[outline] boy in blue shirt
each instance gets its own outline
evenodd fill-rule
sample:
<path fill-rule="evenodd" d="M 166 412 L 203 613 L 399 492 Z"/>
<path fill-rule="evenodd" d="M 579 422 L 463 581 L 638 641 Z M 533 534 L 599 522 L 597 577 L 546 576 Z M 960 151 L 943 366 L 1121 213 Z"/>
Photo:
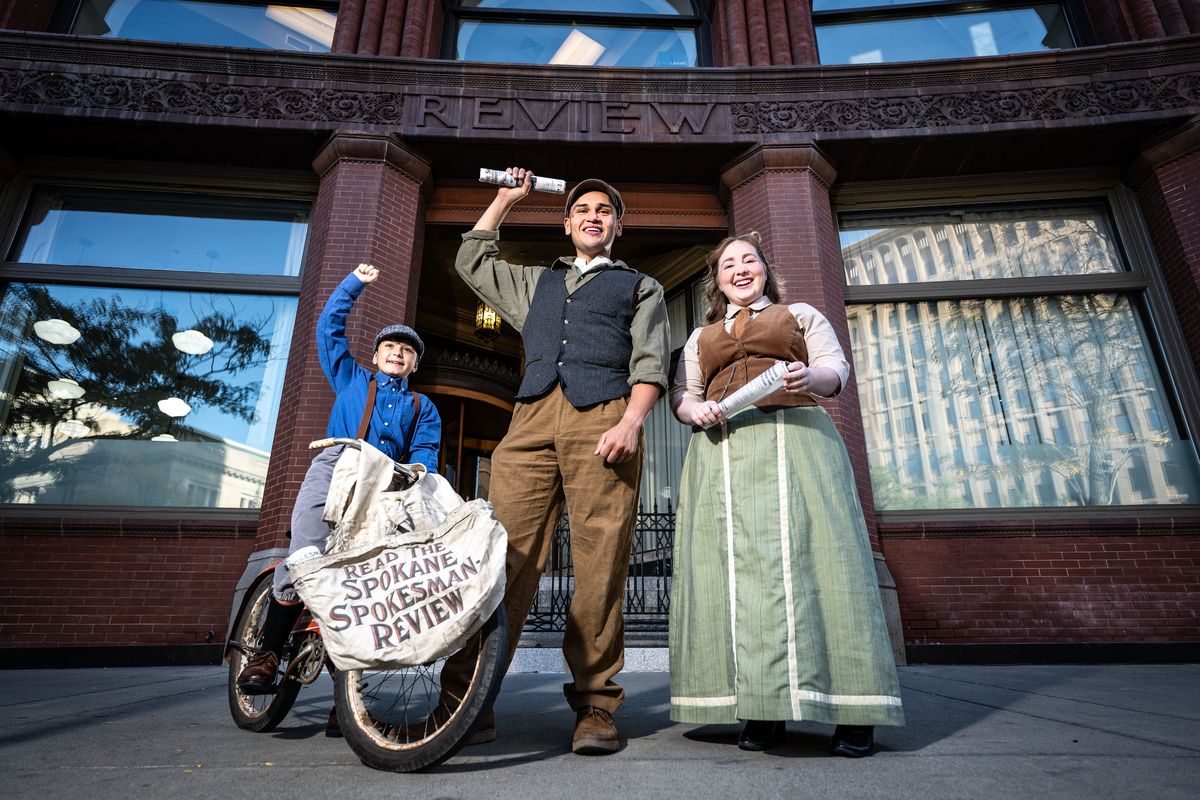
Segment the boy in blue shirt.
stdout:
<path fill-rule="evenodd" d="M 332 293 L 317 323 L 316 334 L 319 363 L 336 394 L 327 429 L 327 437 L 362 438 L 398 462 L 423 464 L 431 472 L 437 472 L 441 430 L 440 416 L 432 401 L 408 388 L 408 377 L 415 372 L 424 351 L 424 344 L 412 327 L 391 324 L 377 333 L 372 363 L 377 371 L 368 370 L 354 361 L 345 332 L 346 319 L 357 297 L 380 276 L 377 267 L 362 263 Z M 261 649 L 251 657 L 236 679 L 239 689 L 248 694 L 272 694 L 283 646 L 303 607 L 282 561 L 275 569 L 273 595 L 263 624 Z M 322 516 L 333 470 L 344 445 L 325 449 L 315 457 L 303 481 L 293 509 L 289 554 L 312 545 L 323 551 L 330 529 Z"/>

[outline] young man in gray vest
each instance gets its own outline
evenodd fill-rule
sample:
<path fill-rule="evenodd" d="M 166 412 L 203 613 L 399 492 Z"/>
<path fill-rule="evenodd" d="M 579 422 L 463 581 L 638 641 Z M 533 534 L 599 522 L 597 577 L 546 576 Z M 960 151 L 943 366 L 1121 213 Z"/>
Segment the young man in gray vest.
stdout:
<path fill-rule="evenodd" d="M 565 500 L 569 512 L 575 585 L 562 649 L 573 678 L 563 689 L 576 718 L 571 749 L 579 754 L 606 754 L 619 749 L 619 737 L 612 715 L 624 700 L 624 690 L 611 679 L 623 668 L 623 599 L 637 506 L 644 447 L 643 421 L 666 388 L 670 346 L 663 290 L 657 281 L 610 257 L 625 208 L 620 194 L 606 182 L 591 178 L 576 185 L 566 197 L 564 230 L 574 245 L 575 257 L 561 258 L 549 266 L 516 266 L 499 259 L 498 229 L 511 208 L 531 191 L 530 172 L 510 167 L 520 185 L 501 189 L 460 247 L 455 268 L 472 289 L 523 336 L 526 366 L 509 430 L 493 455 L 489 498 L 508 535 L 506 594 L 510 651 L 514 651 L 538 585 Z M 453 708 L 467 659 L 456 656 L 442 673 L 443 703 Z M 471 741 L 494 739 L 494 724 L 489 716 Z"/>

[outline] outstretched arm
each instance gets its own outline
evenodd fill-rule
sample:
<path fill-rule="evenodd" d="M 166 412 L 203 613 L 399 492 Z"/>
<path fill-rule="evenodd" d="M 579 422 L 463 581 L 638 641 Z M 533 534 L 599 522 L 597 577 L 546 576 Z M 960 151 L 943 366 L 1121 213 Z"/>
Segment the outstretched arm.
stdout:
<path fill-rule="evenodd" d="M 340 391 L 352 381 L 360 368 L 353 359 L 345 331 L 347 317 L 355 302 L 366 286 L 378 279 L 379 269 L 369 264 L 361 264 L 338 285 L 330 296 L 318 320 L 316 328 L 316 342 L 319 362 L 325 375 L 335 391 Z"/>

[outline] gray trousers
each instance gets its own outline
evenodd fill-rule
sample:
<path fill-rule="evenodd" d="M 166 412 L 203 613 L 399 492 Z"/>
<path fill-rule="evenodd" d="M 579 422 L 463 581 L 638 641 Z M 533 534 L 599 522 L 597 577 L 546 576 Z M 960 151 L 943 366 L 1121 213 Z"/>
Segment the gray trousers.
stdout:
<path fill-rule="evenodd" d="M 321 451 L 313 460 L 302 483 L 294 505 L 291 520 L 289 555 L 304 547 L 315 546 L 323 552 L 331 530 L 330 526 L 322 518 L 334 468 L 345 446 L 338 445 Z M 289 603 L 299 599 L 284 562 L 280 562 L 275 568 L 273 594 L 279 602 Z"/>

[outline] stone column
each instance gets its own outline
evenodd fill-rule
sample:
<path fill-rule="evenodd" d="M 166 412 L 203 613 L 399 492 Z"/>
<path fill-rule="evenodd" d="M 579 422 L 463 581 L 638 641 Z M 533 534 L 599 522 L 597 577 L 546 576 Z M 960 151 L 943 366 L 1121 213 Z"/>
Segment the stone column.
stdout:
<path fill-rule="evenodd" d="M 1194 364 L 1200 364 L 1200 197 L 1195 189 L 1200 185 L 1200 117 L 1195 117 L 1186 124 L 1163 136 L 1149 142 L 1125 171 L 1124 180 L 1135 190 L 1171 300 L 1182 328 L 1186 347 Z"/>
<path fill-rule="evenodd" d="M 414 321 L 422 258 L 425 196 L 431 169 L 425 158 L 394 138 L 376 134 L 341 132 L 331 137 L 312 164 L 321 179 L 311 221 L 299 302 L 258 531 L 257 550 L 285 547 L 292 504 L 312 457 L 307 443 L 324 435 L 333 398 L 316 357 L 314 332 L 318 316 L 333 288 L 360 262 L 370 262 L 380 268 L 381 278 L 361 295 L 346 327 L 351 346 L 359 363 L 369 363 L 374 333 L 388 324 Z"/>
<path fill-rule="evenodd" d="M 834 165 L 814 143 L 791 145 L 757 145 L 723 169 L 722 188 L 726 193 L 731 229 L 735 235 L 756 229 L 763 237 L 764 255 L 785 285 L 785 302 L 807 302 L 827 316 L 852 362 L 845 299 L 845 281 L 837 232 L 829 191 L 837 175 Z M 903 664 L 903 644 L 895 585 L 883 558 L 875 516 L 859 401 L 852 371 L 851 381 L 834 403 L 826 405 L 845 442 L 851 460 L 873 550 L 884 607 L 896 657 Z"/>

